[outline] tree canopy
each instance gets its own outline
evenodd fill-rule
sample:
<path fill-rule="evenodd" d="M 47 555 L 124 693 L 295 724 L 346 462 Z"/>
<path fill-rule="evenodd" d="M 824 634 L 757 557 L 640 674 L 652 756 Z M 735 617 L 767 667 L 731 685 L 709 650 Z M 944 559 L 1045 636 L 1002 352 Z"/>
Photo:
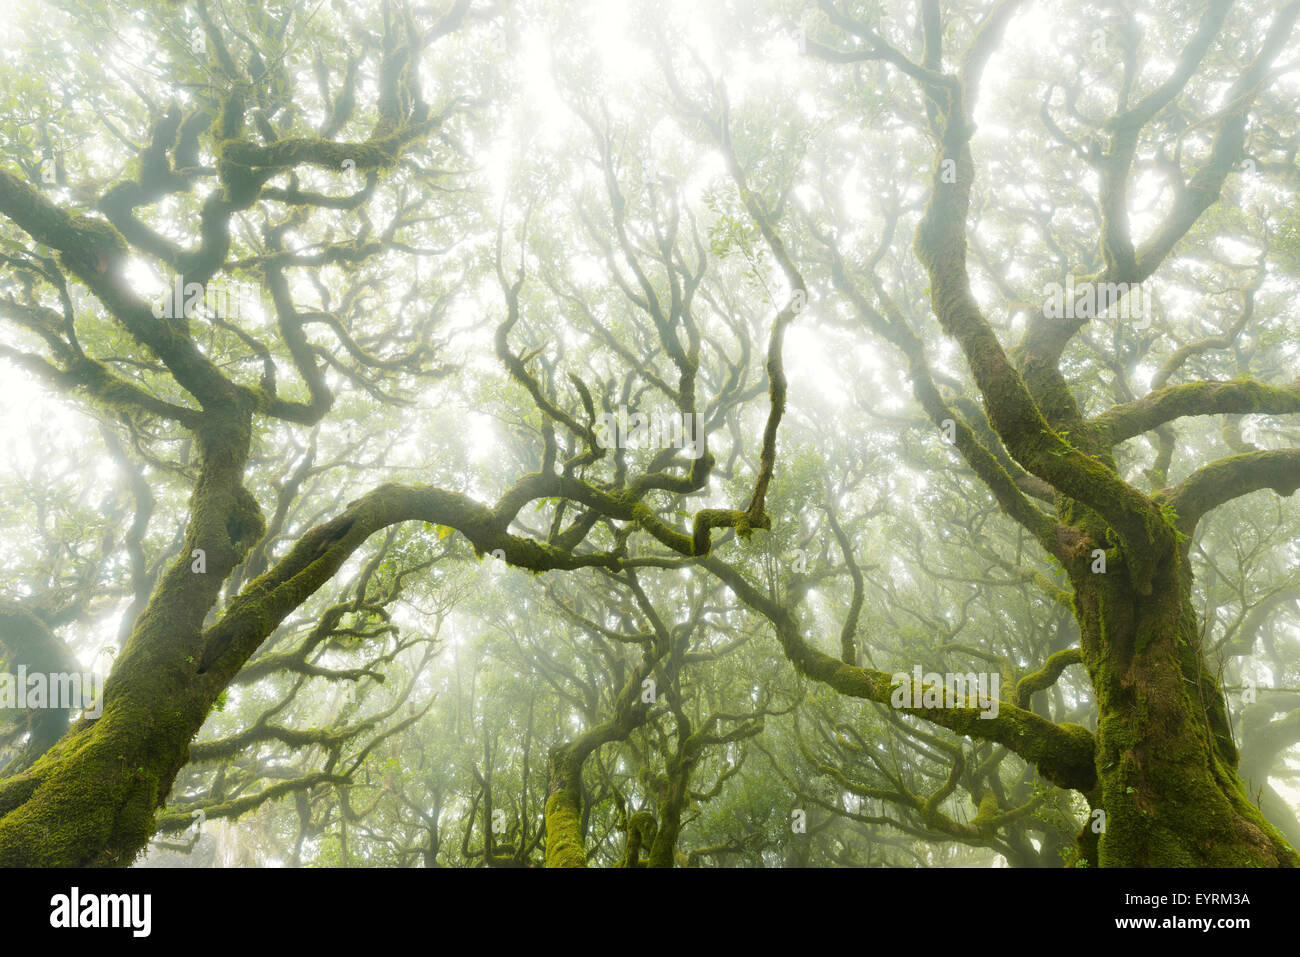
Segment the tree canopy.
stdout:
<path fill-rule="evenodd" d="M 0 319 L 5 455 L 0 488 L 0 866 L 74 866 L 911 867 L 1294 866 L 1300 863 L 1300 265 L 1300 1 L 1136 0 L 360 0 L 20 1 L 0 57 Z"/>

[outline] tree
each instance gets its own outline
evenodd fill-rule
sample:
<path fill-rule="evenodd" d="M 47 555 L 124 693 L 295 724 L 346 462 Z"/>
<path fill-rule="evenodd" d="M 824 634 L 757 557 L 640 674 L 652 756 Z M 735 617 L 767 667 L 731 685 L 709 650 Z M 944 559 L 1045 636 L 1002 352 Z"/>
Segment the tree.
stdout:
<path fill-rule="evenodd" d="M 1167 385 L 1087 417 L 1061 366 L 1066 347 L 1091 319 L 1114 308 L 1131 287 L 1149 279 L 1208 208 L 1242 159 L 1248 113 L 1273 63 L 1293 31 L 1300 5 L 1281 7 L 1234 73 L 1226 105 L 1211 116 L 1212 135 L 1190 180 L 1174 161 L 1175 198 L 1145 243 L 1134 245 L 1126 196 L 1142 132 L 1181 94 L 1224 29 L 1230 5 L 1209 3 L 1169 78 L 1145 92 L 1139 84 L 1135 49 L 1141 32 L 1132 18 L 1116 25 L 1127 50 L 1118 109 L 1099 125 L 1104 141 L 1080 152 L 1100 180 L 1100 262 L 1062 316 L 1047 308 L 1030 318 L 1020 344 L 1009 354 L 971 290 L 967 235 L 974 179 L 975 104 L 985 64 L 1019 4 L 997 3 L 981 17 L 947 71 L 940 6 L 927 4 L 918 23 L 917 56 L 909 57 L 874 28 L 826 0 L 820 5 L 834 31 L 852 46 L 809 45 L 813 53 L 835 62 L 883 61 L 920 85 L 935 147 L 928 202 L 915 230 L 915 251 L 929 278 L 929 303 L 944 333 L 958 343 L 983 404 L 975 414 L 961 415 L 940 393 L 927 369 L 924 345 L 878 279 L 873 289 L 879 308 L 847 277 L 835 239 L 826 237 L 832 280 L 873 330 L 899 348 L 910 363 L 915 394 L 937 428 L 952 422 L 954 445 L 1009 515 L 1067 572 L 1081 634 L 1081 657 L 1098 698 L 1097 739 L 1076 725 L 1027 723 L 1016 711 L 980 730 L 1014 749 L 1057 784 L 1079 791 L 1105 813 L 1106 827 L 1088 858 L 1103 865 L 1294 865 L 1297 854 L 1250 800 L 1236 771 L 1238 758 L 1222 689 L 1201 655 L 1187 548 L 1204 515 L 1233 498 L 1267 488 L 1289 496 L 1300 484 L 1300 452 L 1293 448 L 1244 452 L 1202 465 L 1177 484 L 1143 493 L 1123 478 L 1113 447 L 1189 415 L 1296 412 L 1297 385 L 1267 385 L 1248 377 Z M 772 609 L 788 653 L 802 669 L 848 694 L 885 700 L 884 675 L 840 664 L 804 643 L 781 609 Z M 1212 343 L 1192 343 L 1166 362 L 1163 379 Z M 1051 96 L 1042 109 L 1050 126 Z"/>
<path fill-rule="evenodd" d="M 1300 7 L 1204 2 L 1192 23 L 1089 3 L 881 4 L 636 5 L 604 14 L 578 2 L 375 4 L 198 3 L 47 7 L 55 32 L 26 14 L 0 119 L 0 358 L 81 416 L 7 473 L 0 650 L 6 665 L 61 674 L 108 650 L 102 712 L 27 707 L 0 725 L 0 864 L 129 865 L 146 848 L 195 851 L 194 817 L 285 863 L 506 866 L 985 863 L 997 855 L 1018 866 L 1296 865 L 1295 813 L 1280 782 L 1300 737 L 1288 683 L 1298 661 L 1292 493 L 1300 486 L 1294 341 L 1296 114 L 1282 81 Z M 993 697 L 935 695 L 912 669 L 993 680 Z M 1016 44 L 1048 24 L 1076 38 L 1019 55 Z M 76 487 L 108 464 L 117 484 L 88 498 Z M 147 70 L 122 56 L 136 45 L 151 51 Z"/>

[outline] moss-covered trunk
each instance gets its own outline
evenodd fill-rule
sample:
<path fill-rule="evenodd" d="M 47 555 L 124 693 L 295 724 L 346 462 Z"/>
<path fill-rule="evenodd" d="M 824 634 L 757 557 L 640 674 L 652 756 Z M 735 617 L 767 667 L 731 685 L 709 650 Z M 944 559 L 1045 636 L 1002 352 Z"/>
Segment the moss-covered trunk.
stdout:
<path fill-rule="evenodd" d="M 196 676 L 201 617 L 185 609 L 180 597 L 193 587 L 188 560 L 173 567 L 134 630 L 106 685 L 103 714 L 96 720 L 82 719 L 26 772 L 0 782 L 0 866 L 52 866 L 129 865 L 156 831 L 155 811 L 162 806 L 180 769 L 188 759 L 189 742 L 198 732 L 226 682 Z"/>
<path fill-rule="evenodd" d="M 647 866 L 654 868 L 670 868 L 675 866 L 677 845 L 682 825 L 682 816 L 689 802 L 690 767 L 693 762 L 693 757 L 689 762 L 675 761 L 670 769 L 667 791 L 659 804 L 658 828 L 647 859 Z"/>
<path fill-rule="evenodd" d="M 130 864 L 156 832 L 155 811 L 163 804 L 176 776 L 188 757 L 188 743 L 202 724 L 211 703 L 174 685 L 160 698 L 119 693 L 96 722 L 79 725 L 25 773 L 0 783 L 0 866 L 124 866 Z M 154 686 L 162 690 L 167 682 L 160 681 Z"/>
<path fill-rule="evenodd" d="M 204 618 L 219 599 L 221 585 L 264 529 L 257 505 L 240 483 L 251 432 L 247 415 L 215 416 L 199 436 L 200 465 L 183 552 L 168 569 L 134 627 L 105 685 L 103 713 L 95 720 L 83 718 L 28 770 L 0 781 L 0 866 L 81 866 L 130 864 L 156 832 L 155 811 L 163 805 L 177 775 L 188 759 L 189 744 L 242 660 L 203 674 Z"/>
<path fill-rule="evenodd" d="M 561 745 L 552 749 L 548 763 L 548 793 L 545 809 L 546 843 L 545 866 L 549 868 L 570 868 L 587 866 L 581 825 L 582 813 L 581 774 L 582 760 L 575 755 L 571 745 Z"/>
<path fill-rule="evenodd" d="M 1296 866 L 1300 861 L 1295 851 L 1250 800 L 1236 770 L 1238 760 L 1219 683 L 1200 658 L 1200 636 L 1190 598 L 1191 580 L 1184 555 L 1175 551 L 1159 563 L 1151 595 L 1138 594 L 1128 576 L 1116 570 L 1077 581 L 1076 608 L 1081 627 L 1083 656 L 1098 698 L 1097 791 L 1089 797 L 1105 813 L 1104 828 L 1097 843 L 1095 863 L 1104 866 Z"/>

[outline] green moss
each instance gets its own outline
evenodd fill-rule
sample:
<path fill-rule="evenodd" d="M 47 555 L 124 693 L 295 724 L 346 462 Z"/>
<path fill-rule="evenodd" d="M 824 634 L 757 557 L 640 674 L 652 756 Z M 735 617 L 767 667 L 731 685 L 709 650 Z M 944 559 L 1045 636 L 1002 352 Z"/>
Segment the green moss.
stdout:
<path fill-rule="evenodd" d="M 545 863 L 547 868 L 586 868 L 586 857 L 581 836 L 581 814 L 577 798 L 566 788 L 553 793 L 547 801 L 545 809 L 546 837 Z"/>
<path fill-rule="evenodd" d="M 1190 581 L 1175 549 L 1170 549 L 1158 565 L 1153 595 L 1143 596 L 1121 577 L 1098 576 L 1080 589 L 1079 601 L 1086 659 L 1098 699 L 1097 768 L 1100 787 L 1094 805 L 1106 810 L 1106 831 L 1096 839 L 1095 856 L 1087 827 L 1081 835 L 1080 854 L 1102 866 L 1274 866 L 1295 861 L 1296 853 L 1248 800 L 1234 769 L 1236 748 L 1215 739 L 1227 731 L 1220 690 L 1194 657 L 1185 633 L 1195 632 L 1196 620 L 1187 598 Z"/>

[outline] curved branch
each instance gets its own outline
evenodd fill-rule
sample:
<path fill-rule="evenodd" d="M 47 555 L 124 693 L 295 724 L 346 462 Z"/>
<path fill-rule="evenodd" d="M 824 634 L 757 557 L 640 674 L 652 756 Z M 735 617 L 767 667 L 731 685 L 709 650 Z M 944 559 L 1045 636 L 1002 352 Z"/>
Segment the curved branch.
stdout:
<path fill-rule="evenodd" d="M 1263 489 L 1271 489 L 1283 496 L 1291 496 L 1300 486 L 1300 448 L 1247 453 L 1220 459 L 1194 472 L 1169 494 L 1169 503 L 1177 514 L 1177 528 L 1188 536 L 1207 512 L 1235 498 Z"/>

